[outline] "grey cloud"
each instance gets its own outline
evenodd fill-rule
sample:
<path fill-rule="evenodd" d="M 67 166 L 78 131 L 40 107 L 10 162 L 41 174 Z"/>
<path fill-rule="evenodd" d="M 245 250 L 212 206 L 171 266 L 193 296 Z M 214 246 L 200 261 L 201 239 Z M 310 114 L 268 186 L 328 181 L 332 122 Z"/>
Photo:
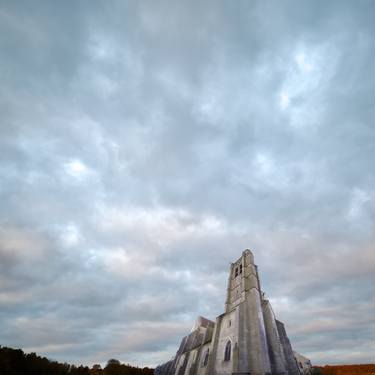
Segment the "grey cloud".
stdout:
<path fill-rule="evenodd" d="M 0 333 L 8 345 L 20 347 L 64 361 L 92 363 L 115 357 L 141 365 L 154 365 L 169 359 L 198 313 L 213 318 L 222 312 L 228 264 L 246 247 L 253 249 L 260 268 L 262 284 L 272 302 L 277 316 L 284 320 L 297 349 L 310 356 L 314 363 L 371 361 L 371 340 L 374 270 L 374 185 L 373 66 L 374 46 L 373 5 L 363 0 L 355 6 L 350 2 L 241 2 L 234 4 L 217 1 L 195 2 L 67 2 L 56 4 L 41 1 L 32 6 L 18 1 L 0 5 L 0 43 L 3 57 L 0 72 L 0 148 L 0 246 L 1 292 Z"/>

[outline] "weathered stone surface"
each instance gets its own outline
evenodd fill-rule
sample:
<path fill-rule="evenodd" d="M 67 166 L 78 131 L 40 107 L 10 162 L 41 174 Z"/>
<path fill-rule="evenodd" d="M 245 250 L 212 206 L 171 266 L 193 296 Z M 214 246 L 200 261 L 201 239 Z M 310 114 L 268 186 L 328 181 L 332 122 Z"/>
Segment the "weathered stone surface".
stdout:
<path fill-rule="evenodd" d="M 309 359 L 302 355 L 294 351 L 293 350 L 293 354 L 300 372 L 303 374 L 301 375 L 310 375 L 312 372 L 312 367 L 311 362 Z"/>
<path fill-rule="evenodd" d="M 257 266 L 254 263 L 254 257 L 250 250 L 245 250 L 237 261 L 231 264 L 228 280 L 227 294 L 225 302 L 225 313 L 217 317 L 215 322 L 202 317 L 198 318 L 190 334 L 183 338 L 175 357 L 172 361 L 160 366 L 156 370 L 156 375 L 290 375 L 301 375 L 293 354 L 292 348 L 283 324 L 276 320 L 269 301 L 264 298 L 261 290 Z"/>
<path fill-rule="evenodd" d="M 278 332 L 286 361 L 287 369 L 289 375 L 300 375 L 300 372 L 293 354 L 292 346 L 286 333 L 285 327 L 283 323 L 276 319 L 276 323 Z"/>

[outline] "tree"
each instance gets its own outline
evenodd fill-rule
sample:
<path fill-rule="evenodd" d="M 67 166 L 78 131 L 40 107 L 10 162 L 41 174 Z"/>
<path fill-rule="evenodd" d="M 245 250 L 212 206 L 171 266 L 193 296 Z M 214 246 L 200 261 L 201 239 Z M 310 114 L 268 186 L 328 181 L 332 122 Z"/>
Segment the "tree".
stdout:
<path fill-rule="evenodd" d="M 92 368 L 91 370 L 90 368 L 90 375 L 99 375 L 103 374 L 103 371 L 100 364 L 94 364 Z"/>
<path fill-rule="evenodd" d="M 109 365 L 119 365 L 121 364 L 119 360 L 115 359 L 109 359 L 107 363 L 107 367 Z"/>

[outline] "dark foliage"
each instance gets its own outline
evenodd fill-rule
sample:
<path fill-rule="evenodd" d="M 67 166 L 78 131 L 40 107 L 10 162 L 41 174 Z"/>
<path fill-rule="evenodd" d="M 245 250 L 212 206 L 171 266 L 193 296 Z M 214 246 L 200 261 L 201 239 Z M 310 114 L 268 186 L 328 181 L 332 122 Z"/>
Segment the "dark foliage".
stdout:
<path fill-rule="evenodd" d="M 310 374 L 311 375 L 323 375 L 323 372 L 321 368 L 319 367 L 312 367 Z"/>
<path fill-rule="evenodd" d="M 95 365 L 91 368 L 82 366 L 76 366 L 49 360 L 47 358 L 38 356 L 34 353 L 28 354 L 19 349 L 13 349 L 0 346 L 0 375 L 63 375 L 67 374 L 72 375 L 153 375 L 153 369 L 147 368 L 148 367 L 142 368 L 134 367 L 127 364 L 121 364 L 120 361 L 113 359 L 109 360 L 105 368 L 103 370 L 100 365 Z"/>

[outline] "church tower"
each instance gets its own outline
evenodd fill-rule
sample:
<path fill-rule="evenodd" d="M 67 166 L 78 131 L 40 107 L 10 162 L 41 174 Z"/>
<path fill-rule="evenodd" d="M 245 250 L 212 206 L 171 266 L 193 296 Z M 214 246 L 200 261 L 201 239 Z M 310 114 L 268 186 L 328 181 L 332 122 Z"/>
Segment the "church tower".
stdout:
<path fill-rule="evenodd" d="M 248 249 L 243 251 L 241 257 L 230 265 L 224 313 L 218 316 L 215 322 L 199 317 L 190 334 L 183 338 L 180 346 L 173 360 L 157 368 L 156 375 L 300 375 L 299 369 L 294 358 L 291 345 L 282 322 L 277 321 L 269 301 L 265 298 L 260 286 L 258 271 L 252 252 Z"/>
<path fill-rule="evenodd" d="M 267 374 L 271 374 L 271 366 L 262 307 L 262 294 L 258 274 L 257 267 L 254 263 L 254 258 L 252 252 L 246 249 L 238 260 L 231 264 L 228 281 L 227 294 L 225 305 L 225 312 L 222 317 L 223 320 L 231 320 L 227 325 L 233 326 L 233 333 L 232 335 L 235 346 L 233 352 L 233 364 L 232 373 L 242 373 L 262 375 Z M 229 336 L 225 329 L 221 330 L 222 336 Z"/>
<path fill-rule="evenodd" d="M 248 249 L 243 252 L 241 257 L 235 262 L 231 264 L 228 281 L 227 294 L 225 306 L 225 312 L 228 313 L 241 303 L 245 301 L 249 291 L 251 288 L 255 288 L 260 294 L 261 292 L 258 274 L 257 267 L 254 263 L 254 258 L 252 252 Z"/>

